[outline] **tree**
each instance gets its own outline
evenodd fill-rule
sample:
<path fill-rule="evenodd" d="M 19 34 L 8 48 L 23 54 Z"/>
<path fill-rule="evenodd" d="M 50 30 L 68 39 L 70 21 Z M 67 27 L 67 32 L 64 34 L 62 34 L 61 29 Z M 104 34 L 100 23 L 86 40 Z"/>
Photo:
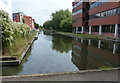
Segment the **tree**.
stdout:
<path fill-rule="evenodd" d="M 61 30 L 65 32 L 72 32 L 72 19 L 71 18 L 67 18 L 67 19 L 62 20 L 60 24 Z"/>
<path fill-rule="evenodd" d="M 51 17 L 52 15 L 53 28 L 57 30 L 57 31 L 61 31 L 61 29 L 60 24 L 62 20 L 72 17 L 72 16 L 71 12 L 67 9 L 68 10 L 63 10 L 57 11 L 54 13 L 52 13 Z"/>
<path fill-rule="evenodd" d="M 37 29 L 41 28 L 39 24 L 35 22 L 34 25 L 35 23 L 35 28 Z"/>
<path fill-rule="evenodd" d="M 56 11 L 56 12 L 51 14 L 51 20 L 46 21 L 43 26 L 44 28 L 49 29 L 53 29 L 57 31 L 70 31 L 72 30 L 72 14 L 67 8 L 66 10 L 62 10 Z M 67 26 L 64 25 L 68 24 L 67 25 Z M 67 21 L 68 21 L 68 22 L 67 23 Z M 62 23 L 61 24 L 61 22 L 62 22 Z M 63 29 L 63 27 L 64 27 L 64 28 Z M 65 29 L 66 30 L 64 30 L 64 29 Z M 68 30 L 69 29 L 71 30 Z"/>
<path fill-rule="evenodd" d="M 53 21 L 50 20 L 46 21 L 43 25 L 44 28 L 50 30 L 52 29 L 52 22 Z"/>

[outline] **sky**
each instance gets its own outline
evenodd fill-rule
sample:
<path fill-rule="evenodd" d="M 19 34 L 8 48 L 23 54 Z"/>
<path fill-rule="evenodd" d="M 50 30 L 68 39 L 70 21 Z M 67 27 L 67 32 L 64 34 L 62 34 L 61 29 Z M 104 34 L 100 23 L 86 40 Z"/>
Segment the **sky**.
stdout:
<path fill-rule="evenodd" d="M 32 16 L 35 20 L 35 22 L 41 25 L 43 25 L 43 24 L 45 21 L 50 20 L 51 14 L 52 13 L 61 9 L 70 9 L 68 10 L 72 11 L 72 2 L 75 0 L 12 0 L 12 12 L 14 13 L 19 12 L 23 12 L 23 13 L 28 15 L 26 16 Z"/>

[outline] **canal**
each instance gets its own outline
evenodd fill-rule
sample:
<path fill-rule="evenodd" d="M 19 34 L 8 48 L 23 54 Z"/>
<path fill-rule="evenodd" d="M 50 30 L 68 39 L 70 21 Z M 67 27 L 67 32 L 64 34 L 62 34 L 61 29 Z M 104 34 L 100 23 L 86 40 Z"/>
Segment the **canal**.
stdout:
<path fill-rule="evenodd" d="M 2 69 L 2 74 L 3 76 L 22 75 L 35 74 L 42 73 L 63 72 L 78 71 L 83 70 L 98 69 L 109 68 L 118 67 L 120 66 L 118 63 L 119 56 L 118 54 L 120 53 L 118 49 L 120 48 L 120 44 L 118 43 L 105 41 L 101 40 L 93 39 L 84 39 L 74 38 L 62 35 L 56 34 L 52 34 L 41 32 L 38 37 L 38 40 L 35 41 L 31 47 L 31 48 L 28 53 L 27 53 L 25 58 L 22 63 L 18 66 L 14 66 L 4 67 Z"/>

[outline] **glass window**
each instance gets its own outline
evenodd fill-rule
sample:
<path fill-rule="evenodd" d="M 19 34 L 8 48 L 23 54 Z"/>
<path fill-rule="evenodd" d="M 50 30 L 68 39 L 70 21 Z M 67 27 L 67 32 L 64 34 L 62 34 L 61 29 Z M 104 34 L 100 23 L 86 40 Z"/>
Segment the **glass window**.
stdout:
<path fill-rule="evenodd" d="M 120 14 L 120 7 L 118 8 L 117 9 L 117 14 Z"/>
<path fill-rule="evenodd" d="M 117 9 L 113 9 L 113 15 L 115 15 L 117 11 Z"/>

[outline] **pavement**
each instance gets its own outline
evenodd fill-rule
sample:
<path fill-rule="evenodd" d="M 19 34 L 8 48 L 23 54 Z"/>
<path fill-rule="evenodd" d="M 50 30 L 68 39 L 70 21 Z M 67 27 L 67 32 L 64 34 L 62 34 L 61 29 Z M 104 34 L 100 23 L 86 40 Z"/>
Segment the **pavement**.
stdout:
<path fill-rule="evenodd" d="M 2 80 L 3 81 L 119 81 L 120 69 L 113 69 L 108 71 L 98 70 L 90 70 L 82 71 L 72 72 L 56 73 L 40 74 L 29 75 L 17 76 L 6 76 L 0 77 Z"/>

